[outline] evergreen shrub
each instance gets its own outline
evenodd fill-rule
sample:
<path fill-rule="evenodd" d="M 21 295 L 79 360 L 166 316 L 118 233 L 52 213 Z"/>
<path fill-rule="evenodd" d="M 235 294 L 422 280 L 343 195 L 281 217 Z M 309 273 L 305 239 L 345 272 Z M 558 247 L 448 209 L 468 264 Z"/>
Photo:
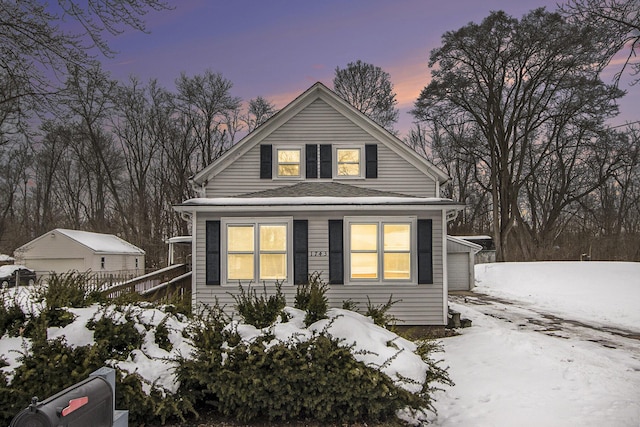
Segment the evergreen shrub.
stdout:
<path fill-rule="evenodd" d="M 28 323 L 27 317 L 17 303 L 14 303 L 8 306 L 0 305 L 0 337 L 6 333 L 10 336 L 15 337 L 23 335 Z"/>
<path fill-rule="evenodd" d="M 94 331 L 94 338 L 96 345 L 104 347 L 106 352 L 110 354 L 114 357 L 119 356 L 125 358 L 133 350 L 140 347 L 143 341 L 143 336 L 136 328 L 136 324 L 129 316 L 125 316 L 125 321 L 115 321 L 107 315 L 97 320 L 92 319 L 87 324 L 87 328 Z"/>
<path fill-rule="evenodd" d="M 308 326 L 319 320 L 327 318 L 328 302 L 326 295 L 329 286 L 321 280 L 320 273 L 315 272 L 310 275 L 307 283 L 298 286 L 296 292 L 294 307 L 306 311 L 305 321 L 305 325 Z"/>
<path fill-rule="evenodd" d="M 88 285 L 90 276 L 89 272 L 71 271 L 63 274 L 52 273 L 48 280 L 47 286 L 42 288 L 43 292 L 43 297 L 48 309 L 67 307 L 74 307 L 79 308 L 88 306 L 95 302 L 99 302 L 100 298 L 98 293 L 90 291 Z"/>
<path fill-rule="evenodd" d="M 400 300 L 392 300 L 393 295 L 389 295 L 389 299 L 386 303 L 378 305 L 377 306 L 372 304 L 368 296 L 367 297 L 367 309 L 364 315 L 372 318 L 375 324 L 390 330 L 393 330 L 397 322 L 397 318 L 393 315 L 388 313 L 389 309 Z"/>
<path fill-rule="evenodd" d="M 242 317 L 245 323 L 252 325 L 260 329 L 268 326 L 274 323 L 283 312 L 283 310 L 286 305 L 286 299 L 281 290 L 281 283 L 276 283 L 275 288 L 276 292 L 271 295 L 268 294 L 265 283 L 263 283 L 263 291 L 262 295 L 258 296 L 256 290 L 249 285 L 246 291 L 242 285 L 239 285 L 239 294 L 233 295 L 236 310 Z"/>
<path fill-rule="evenodd" d="M 242 341 L 233 330 L 222 323 L 204 323 L 189 331 L 197 348 L 193 358 L 180 364 L 179 373 L 181 384 L 180 393 L 192 392 L 197 409 L 203 409 L 244 422 L 263 420 L 279 421 L 312 419 L 321 423 L 373 422 L 394 419 L 398 410 L 409 407 L 418 410 L 425 408 L 434 410 L 430 397 L 436 386 L 428 382 L 423 385 L 422 392 L 412 393 L 396 385 L 391 378 L 376 369 L 356 360 L 352 348 L 324 331 L 317 332 L 308 340 L 300 342 L 294 338 L 286 342 L 274 342 L 273 336 L 261 336 L 250 342 Z M 436 368 L 428 380 L 449 384 L 447 373 L 433 362 L 429 365 Z M 432 348 L 425 345 L 420 356 L 427 362 Z"/>
<path fill-rule="evenodd" d="M 116 407 L 128 410 L 131 425 L 164 423 L 168 420 L 185 421 L 185 417 L 201 410 L 246 422 L 258 420 L 299 420 L 312 419 L 320 423 L 372 422 L 395 419 L 398 410 L 408 408 L 434 410 L 431 396 L 439 384 L 452 384 L 447 374 L 430 355 L 440 349 L 430 342 L 419 342 L 417 354 L 431 367 L 419 393 L 411 393 L 397 385 L 380 370 L 357 361 L 354 348 L 327 333 L 329 326 L 301 340 L 295 337 L 280 342 L 270 331 L 248 341 L 240 336 L 237 326 L 216 302 L 212 307 L 201 307 L 182 334 L 194 347 L 193 354 L 180 355 L 175 372 L 180 386 L 175 394 L 149 383 L 136 374 L 116 368 Z M 120 360 L 130 364 L 131 351 L 144 347 L 146 333 L 153 333 L 156 344 L 165 350 L 171 347 L 166 317 L 154 327 L 143 319 L 137 306 L 102 306 L 86 326 L 94 331 L 94 344 L 71 347 L 64 338 L 46 339 L 47 326 L 64 326 L 73 315 L 62 304 L 89 305 L 92 298 L 81 298 L 72 279 L 66 278 L 47 291 L 46 306 L 41 312 L 23 313 L 17 302 L 0 305 L 0 328 L 17 336 L 29 329 L 20 364 L 11 374 L 0 371 L 0 424 L 8 425 L 12 417 L 27 406 L 34 395 L 44 399 L 81 380 L 102 366 L 117 366 Z M 286 302 L 278 284 L 276 294 L 258 296 L 255 290 L 241 288 L 235 307 L 246 322 L 258 328 L 270 328 L 287 317 L 283 311 Z M 295 302 L 307 312 L 304 322 L 308 325 L 326 316 L 326 287 L 317 277 L 311 276 L 309 285 L 298 291 Z M 391 299 L 380 307 L 369 306 L 369 312 L 378 322 L 389 323 L 388 309 L 395 303 Z"/>

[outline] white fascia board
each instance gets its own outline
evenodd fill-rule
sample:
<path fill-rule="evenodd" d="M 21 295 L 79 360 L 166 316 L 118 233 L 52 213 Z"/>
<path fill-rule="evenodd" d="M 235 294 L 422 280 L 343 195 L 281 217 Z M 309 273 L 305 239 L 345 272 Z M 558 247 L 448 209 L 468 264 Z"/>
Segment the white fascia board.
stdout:
<path fill-rule="evenodd" d="M 447 235 L 447 240 L 453 242 L 457 243 L 464 246 L 471 248 L 474 252 L 475 253 L 477 253 L 482 250 L 482 246 L 478 244 L 465 240 L 456 236 Z"/>
<path fill-rule="evenodd" d="M 338 205 L 334 204 L 322 205 L 261 205 L 212 205 L 186 206 L 182 205 L 174 206 L 174 209 L 179 212 L 223 213 L 236 212 L 248 212 L 255 213 L 258 208 L 262 212 L 280 212 L 284 211 L 291 212 L 329 212 L 338 210 L 345 211 L 376 211 L 380 210 L 405 212 L 410 211 L 441 211 L 459 207 L 458 205 L 450 204 L 421 204 L 401 205 L 383 204 L 379 205 L 363 204 L 352 204 Z"/>

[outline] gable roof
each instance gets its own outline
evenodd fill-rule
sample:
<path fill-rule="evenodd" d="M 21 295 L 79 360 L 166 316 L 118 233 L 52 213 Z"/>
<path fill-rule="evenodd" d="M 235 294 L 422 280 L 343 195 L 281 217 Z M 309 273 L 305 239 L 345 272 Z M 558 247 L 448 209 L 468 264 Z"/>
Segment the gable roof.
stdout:
<path fill-rule="evenodd" d="M 30 246 L 49 235 L 53 233 L 58 233 L 63 235 L 97 253 L 110 254 L 121 254 L 144 255 L 145 251 L 130 243 L 112 234 L 107 234 L 83 231 L 58 228 L 44 234 L 15 250 L 16 253 L 26 250 Z"/>
<path fill-rule="evenodd" d="M 106 234 L 83 231 L 64 229 L 55 229 L 59 232 L 96 252 L 103 253 L 145 254 L 145 251 L 122 239 L 112 234 Z"/>
<path fill-rule="evenodd" d="M 268 120 L 241 140 L 221 156 L 192 177 L 192 185 L 197 186 L 205 186 L 210 179 L 218 174 L 273 132 L 317 99 L 321 99 L 351 121 L 369 134 L 375 139 L 386 146 L 433 180 L 441 184 L 449 180 L 448 176 L 425 158 L 421 156 L 396 137 L 340 97 L 321 82 L 317 82 Z"/>

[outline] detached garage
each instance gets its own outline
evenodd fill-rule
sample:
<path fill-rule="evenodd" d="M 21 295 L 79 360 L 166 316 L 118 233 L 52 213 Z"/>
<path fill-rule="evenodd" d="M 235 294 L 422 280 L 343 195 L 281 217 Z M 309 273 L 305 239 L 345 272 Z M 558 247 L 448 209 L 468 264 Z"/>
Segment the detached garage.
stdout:
<path fill-rule="evenodd" d="M 473 288 L 475 280 L 474 274 L 475 254 L 482 250 L 482 246 L 462 239 L 454 236 L 447 236 L 447 257 L 448 291 L 456 291 L 469 290 Z"/>
<path fill-rule="evenodd" d="M 144 274 L 145 260 L 145 251 L 114 235 L 64 229 L 54 229 L 15 250 L 16 263 L 23 265 L 40 273 L 54 272 L 59 274 L 74 270 L 82 272 L 90 270 L 94 272 L 109 273 L 124 273 L 134 276 Z"/>

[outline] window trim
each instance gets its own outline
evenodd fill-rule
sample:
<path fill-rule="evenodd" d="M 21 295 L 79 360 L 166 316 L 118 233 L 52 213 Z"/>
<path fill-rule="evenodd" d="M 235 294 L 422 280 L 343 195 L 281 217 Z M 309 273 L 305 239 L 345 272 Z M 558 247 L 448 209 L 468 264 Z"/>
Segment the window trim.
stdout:
<path fill-rule="evenodd" d="M 350 217 L 344 217 L 343 229 L 344 243 L 344 283 L 349 285 L 376 284 L 394 284 L 418 285 L 417 268 L 417 216 L 378 216 L 374 217 L 370 216 L 352 216 Z M 351 276 L 351 224 L 373 224 L 377 224 L 378 229 L 377 242 L 378 248 L 377 252 L 378 258 L 378 279 L 353 279 Z M 383 237 L 385 224 L 409 224 L 410 242 L 410 279 L 384 279 L 384 245 Z"/>
<path fill-rule="evenodd" d="M 355 144 L 357 145 L 349 144 L 333 144 L 332 151 L 332 171 L 333 179 L 344 180 L 359 180 L 365 178 L 366 168 L 365 149 L 365 145 Z M 359 157 L 359 175 L 338 175 L 339 166 L 338 161 L 338 150 L 350 150 L 348 149 L 358 150 L 360 154 Z"/>
<path fill-rule="evenodd" d="M 272 179 L 277 180 L 304 180 L 306 177 L 306 147 L 303 145 L 273 145 L 272 164 Z M 278 151 L 298 151 L 300 156 L 299 159 L 299 175 L 295 176 L 283 176 L 279 175 L 279 164 Z"/>
<path fill-rule="evenodd" d="M 259 278 L 260 270 L 260 235 L 259 225 L 285 225 L 287 234 L 286 261 L 286 272 L 287 276 L 285 280 L 280 282 L 284 285 L 289 285 L 294 283 L 293 222 L 293 217 L 253 217 L 229 218 L 221 218 L 220 243 L 221 260 L 220 265 L 220 282 L 221 286 L 237 286 L 239 282 L 244 285 L 260 283 L 274 284 L 277 280 L 262 280 Z M 242 280 L 232 279 L 228 279 L 228 256 L 227 239 L 228 235 L 227 230 L 229 225 L 234 226 L 245 225 L 254 227 L 254 278 Z"/>

